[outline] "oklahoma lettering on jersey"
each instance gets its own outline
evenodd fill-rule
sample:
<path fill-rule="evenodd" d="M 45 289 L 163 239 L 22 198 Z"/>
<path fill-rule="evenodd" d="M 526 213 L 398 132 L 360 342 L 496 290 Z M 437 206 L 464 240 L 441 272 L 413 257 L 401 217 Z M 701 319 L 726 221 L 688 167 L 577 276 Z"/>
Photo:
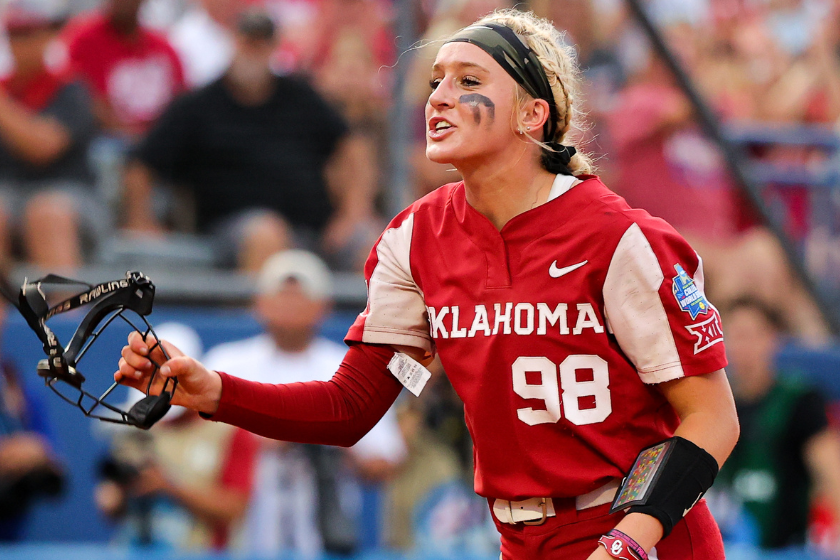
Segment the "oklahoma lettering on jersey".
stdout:
<path fill-rule="evenodd" d="M 475 304 L 474 315 L 471 321 L 464 314 L 464 325 L 470 324 L 469 328 L 461 327 L 462 314 L 458 305 L 439 309 L 427 308 L 432 338 L 472 338 L 476 336 L 494 336 L 498 334 L 507 335 L 513 333 L 517 335 L 529 335 L 535 332 L 539 335 L 547 335 L 549 326 L 557 326 L 561 335 L 581 335 L 586 328 L 590 328 L 597 333 L 603 332 L 604 328 L 599 322 L 592 305 L 588 303 L 582 303 L 571 306 L 577 309 L 577 316 L 573 328 L 570 332 L 567 312 L 570 306 L 565 303 L 559 303 L 554 306 L 544 303 L 494 303 L 488 316 L 488 306 Z"/>
<path fill-rule="evenodd" d="M 672 435 L 680 420 L 654 384 L 711 372 L 726 366 L 719 316 L 704 296 L 701 259 L 669 225 L 629 206 L 593 176 L 572 187 L 575 178 L 558 175 L 548 202 L 516 217 L 500 231 L 467 203 L 463 183 L 446 185 L 412 205 L 393 220 L 374 247 L 365 268 L 369 302 L 348 332 L 347 341 L 409 346 L 438 354 L 454 388 L 464 402 L 466 421 L 474 442 L 476 492 L 483 496 L 514 500 L 542 496 L 561 497 L 582 495 L 627 472 L 639 451 Z"/>

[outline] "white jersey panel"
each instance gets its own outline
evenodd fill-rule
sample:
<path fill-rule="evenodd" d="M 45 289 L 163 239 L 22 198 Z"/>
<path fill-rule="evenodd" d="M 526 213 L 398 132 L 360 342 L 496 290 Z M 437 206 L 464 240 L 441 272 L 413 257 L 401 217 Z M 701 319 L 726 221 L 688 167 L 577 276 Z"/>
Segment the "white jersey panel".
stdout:
<path fill-rule="evenodd" d="M 658 383 L 683 377 L 684 373 L 666 311 L 660 297 L 659 290 L 664 280 L 660 264 L 650 244 L 638 224 L 633 223 L 624 233 L 611 260 L 603 289 L 606 316 L 610 330 L 615 336 L 622 350 L 635 366 L 644 383 Z"/>
<path fill-rule="evenodd" d="M 415 214 L 410 214 L 398 227 L 389 229 L 384 232 L 376 248 L 377 256 L 377 263 L 370 277 L 368 288 L 368 306 L 364 313 L 364 323 L 362 341 L 366 343 L 400 345 L 420 348 L 429 353 L 434 353 L 430 334 L 424 297 L 412 276 L 410 264 L 410 256 Z"/>

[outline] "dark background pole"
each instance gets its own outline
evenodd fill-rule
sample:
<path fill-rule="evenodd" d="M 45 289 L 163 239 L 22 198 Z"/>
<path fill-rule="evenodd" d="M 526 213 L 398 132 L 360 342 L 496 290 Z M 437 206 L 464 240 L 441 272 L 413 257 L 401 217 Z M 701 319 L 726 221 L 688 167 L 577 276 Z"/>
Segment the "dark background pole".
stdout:
<path fill-rule="evenodd" d="M 631 13 L 639 23 L 654 49 L 666 64 L 676 79 L 678 85 L 691 104 L 698 120 L 705 133 L 717 146 L 734 181 L 746 195 L 762 219 L 765 225 L 779 241 L 790 265 L 794 272 L 817 305 L 822 316 L 834 334 L 840 334 L 840 318 L 813 281 L 795 247 L 784 231 L 771 214 L 761 195 L 761 189 L 746 170 L 745 158 L 739 147 L 731 142 L 723 133 L 718 120 L 695 87 L 691 79 L 665 42 L 661 34 L 652 21 L 644 8 L 642 0 L 625 0 Z"/>
<path fill-rule="evenodd" d="M 395 27 L 397 62 L 394 68 L 393 102 L 390 113 L 389 126 L 389 153 L 390 170 L 386 196 L 386 209 L 389 219 L 397 214 L 413 201 L 408 190 L 411 184 L 408 160 L 408 150 L 412 137 L 410 108 L 407 103 L 405 93 L 406 82 L 414 52 L 409 49 L 416 41 L 415 2 L 411 0 L 394 0 Z"/>

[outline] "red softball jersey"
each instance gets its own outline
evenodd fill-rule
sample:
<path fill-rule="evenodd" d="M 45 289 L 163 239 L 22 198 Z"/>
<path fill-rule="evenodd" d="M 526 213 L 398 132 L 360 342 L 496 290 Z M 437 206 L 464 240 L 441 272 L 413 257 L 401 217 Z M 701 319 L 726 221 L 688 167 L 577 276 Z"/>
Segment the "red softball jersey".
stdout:
<path fill-rule="evenodd" d="M 465 420 L 474 441 L 475 491 L 484 497 L 517 500 L 532 497 L 568 497 L 584 494 L 626 474 L 641 449 L 670 437 L 680 422 L 674 410 L 655 387 L 657 383 L 713 372 L 727 365 L 719 314 L 704 297 L 701 259 L 670 225 L 642 210 L 632 209 L 595 176 L 577 178 L 557 175 L 548 202 L 513 218 L 499 231 L 467 202 L 463 182 L 446 185 L 421 199 L 394 218 L 373 248 L 365 268 L 369 303 L 348 332 L 346 341 L 409 346 L 438 354 L 450 380 L 465 405 Z"/>

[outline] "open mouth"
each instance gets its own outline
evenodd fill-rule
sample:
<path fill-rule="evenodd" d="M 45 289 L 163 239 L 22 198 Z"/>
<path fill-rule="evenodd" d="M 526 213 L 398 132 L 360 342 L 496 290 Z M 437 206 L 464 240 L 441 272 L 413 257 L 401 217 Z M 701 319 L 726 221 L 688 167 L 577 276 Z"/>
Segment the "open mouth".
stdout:
<path fill-rule="evenodd" d="M 441 139 L 447 135 L 449 131 L 456 127 L 446 120 L 440 117 L 436 117 L 429 120 L 428 128 L 429 128 L 428 134 L 431 139 Z"/>

